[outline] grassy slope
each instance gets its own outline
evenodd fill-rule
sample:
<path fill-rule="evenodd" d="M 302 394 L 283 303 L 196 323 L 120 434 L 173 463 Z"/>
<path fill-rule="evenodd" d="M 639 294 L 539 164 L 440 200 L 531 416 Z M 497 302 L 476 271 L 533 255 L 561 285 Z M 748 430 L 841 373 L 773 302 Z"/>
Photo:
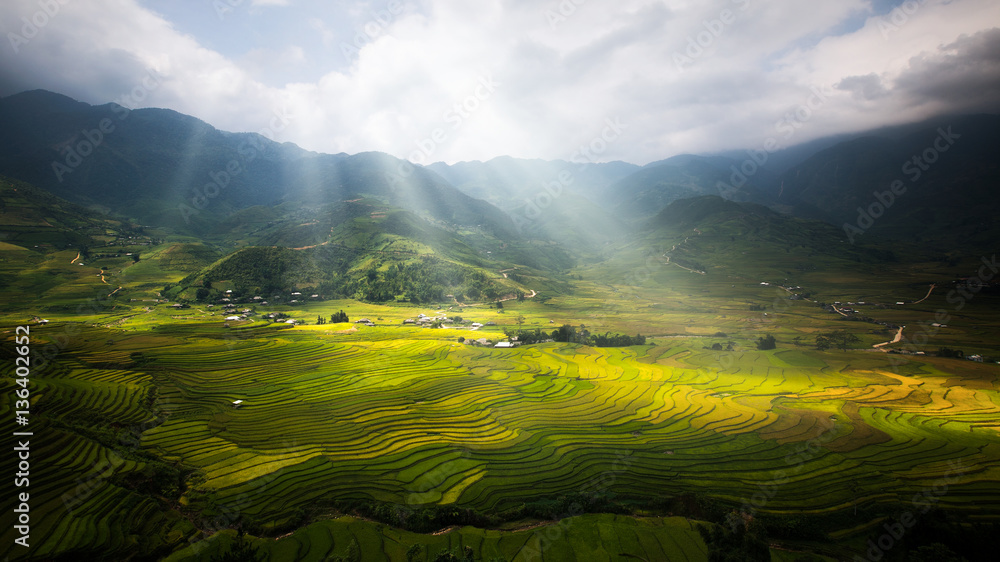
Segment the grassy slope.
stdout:
<path fill-rule="evenodd" d="M 507 303 L 504 314 L 483 306 L 463 309 L 465 319 L 545 329 L 566 322 L 603 330 L 654 335 L 654 346 L 627 350 L 596 350 L 556 344 L 502 351 L 467 348 L 453 342 L 469 331 L 403 328 L 400 321 L 434 309 L 341 302 L 303 303 L 288 312 L 308 319 L 344 308 L 352 318 L 374 317 L 381 327 L 323 326 L 276 330 L 259 323 L 224 329 L 219 315 L 202 308 L 174 311 L 150 302 L 161 285 L 195 271 L 216 255 L 205 246 L 174 242 L 141 249 L 143 259 L 111 258 L 77 266 L 74 251 L 5 252 L 4 257 L 25 270 L 24 295 L 33 282 L 45 288 L 34 301 L 8 301 L 7 320 L 21 322 L 39 310 L 58 322 L 38 331 L 37 348 L 71 330 L 71 343 L 39 378 L 39 430 L 53 437 L 39 456 L 70 461 L 42 465 L 38 484 L 39 552 L 174 549 L 234 509 L 266 526 L 285 524 L 299 506 L 314 506 L 319 498 L 365 498 L 402 503 L 450 503 L 490 510 L 531 498 L 576 491 L 601 474 L 614 473 L 613 491 L 643 497 L 697 490 L 737 504 L 789 467 L 785 458 L 833 417 L 836 430 L 767 504 L 766 511 L 830 513 L 845 542 L 820 547 L 842 552 L 862 545 L 865 532 L 947 472 L 947 460 L 960 459 L 970 467 L 939 504 L 957 512 L 995 519 L 997 468 L 997 367 L 955 360 L 907 357 L 902 364 L 873 351 L 819 352 L 807 347 L 812 333 L 846 327 L 862 336 L 864 347 L 890 338 L 879 326 L 845 321 L 808 301 L 786 301 L 787 292 L 759 281 L 800 285 L 820 300 L 917 301 L 931 281 L 943 284 L 971 268 L 973 263 L 867 263 L 864 250 L 810 256 L 825 240 L 808 239 L 789 251 L 772 243 L 784 233 L 738 231 L 742 222 L 686 223 L 656 233 L 653 241 L 621 247 L 610 262 L 578 268 L 573 292 L 542 291 L 534 300 Z M 958 313 L 940 290 L 920 305 L 870 309 L 873 316 L 914 327 L 942 308 L 956 313 L 949 329 L 936 332 L 920 349 L 946 344 L 997 354 L 997 298 L 980 294 Z M 85 494 L 72 514 L 66 512 L 62 495 L 112 453 L 127 460 Z M 196 470 L 183 496 L 145 491 L 141 483 L 163 466 Z M 685 252 L 703 257 L 706 275 L 692 273 L 665 260 Z M 123 447 L 119 434 L 100 435 L 106 429 L 142 432 L 142 447 Z M 778 336 L 778 351 L 753 351 L 753 340 L 767 332 Z M 705 346 L 731 341 L 737 346 L 733 353 L 710 353 Z M 627 471 L 614 472 L 622 451 L 630 458 Z M 247 398 L 248 407 L 234 412 L 227 402 Z M 150 363 L 136 364 L 129 354 L 140 350 Z M 108 286 L 97 275 L 102 264 L 110 269 Z M 87 524 L 106 530 L 98 535 L 82 531 Z M 128 507 L 111 517 L 105 505 Z M 749 310 L 748 303 L 768 305 L 766 312 Z M 98 299 L 90 307 L 76 308 L 88 296 Z M 500 338 L 499 328 L 474 335 Z M 797 254 L 802 268 L 786 265 Z M 125 287 L 108 299 L 109 288 Z"/>

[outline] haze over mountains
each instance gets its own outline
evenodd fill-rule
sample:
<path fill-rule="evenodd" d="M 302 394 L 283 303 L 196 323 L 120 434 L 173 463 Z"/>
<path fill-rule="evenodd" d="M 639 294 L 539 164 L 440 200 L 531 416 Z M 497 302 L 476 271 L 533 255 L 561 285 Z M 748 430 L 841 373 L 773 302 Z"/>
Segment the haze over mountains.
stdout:
<path fill-rule="evenodd" d="M 423 168 L 381 153 L 321 154 L 274 142 L 259 134 L 223 132 L 193 117 L 162 109 L 127 110 L 115 104 L 92 106 L 49 91 L 35 90 L 0 99 L 0 174 L 32 183 L 70 201 L 136 218 L 143 223 L 204 236 L 221 235 L 220 226 L 291 216 L 328 205 L 370 197 L 392 208 L 408 210 L 446 228 L 471 228 L 500 239 L 541 238 L 591 252 L 601 243 L 627 236 L 676 200 L 710 195 L 764 205 L 787 215 L 824 221 L 843 229 L 845 239 L 873 241 L 887 237 L 948 247 L 959 240 L 977 245 L 995 239 L 998 227 L 993 215 L 998 195 L 992 184 L 1000 165 L 994 157 L 1000 144 L 1000 117 L 992 115 L 959 116 L 801 146 L 771 155 L 759 149 L 724 155 L 679 155 L 641 167 L 624 162 L 544 161 L 498 157 L 485 162 L 436 163 Z M 329 229 L 324 231 L 289 243 L 321 243 Z"/>

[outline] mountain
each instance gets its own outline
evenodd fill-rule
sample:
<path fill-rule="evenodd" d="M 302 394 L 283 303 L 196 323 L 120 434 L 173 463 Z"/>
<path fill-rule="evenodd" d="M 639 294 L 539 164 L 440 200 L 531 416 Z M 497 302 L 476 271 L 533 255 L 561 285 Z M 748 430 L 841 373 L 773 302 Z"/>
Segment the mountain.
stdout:
<path fill-rule="evenodd" d="M 0 176 L 0 241 L 5 249 L 10 250 L 18 248 L 42 252 L 52 248 L 58 249 L 87 247 L 96 244 L 96 240 L 112 233 L 134 232 L 138 227 L 127 220 L 112 216 L 95 216 L 92 211 L 55 196 L 48 192 L 22 181 Z"/>
<path fill-rule="evenodd" d="M 938 119 L 921 125 L 883 131 L 838 144 L 821 151 L 781 175 L 783 189 L 775 199 L 776 207 L 802 217 L 817 218 L 838 226 L 854 241 L 863 237 L 918 241 L 949 250 L 959 246 L 991 247 L 1000 234 L 1000 226 L 995 215 L 1000 202 L 995 179 L 1000 173 L 1000 162 L 996 158 L 1000 145 L 1000 115 L 979 115 Z"/>
<path fill-rule="evenodd" d="M 595 251 L 610 241 L 626 236 L 630 229 L 609 207 L 598 204 L 614 183 L 640 169 L 637 165 L 621 162 L 599 163 L 577 163 L 558 160 L 554 161 L 517 159 L 504 156 L 484 162 L 462 162 L 451 165 L 436 163 L 428 166 L 468 195 L 485 200 L 508 213 L 522 233 L 527 237 L 554 240 L 582 254 L 595 255 Z"/>
<path fill-rule="evenodd" d="M 748 178 L 739 171 L 742 162 L 722 157 L 711 157 L 691 155 L 679 155 L 668 159 L 652 163 L 610 186 L 599 202 L 614 206 L 618 215 L 631 218 L 652 216 L 673 202 L 681 199 L 710 195 L 717 195 L 730 199 L 745 201 L 766 202 L 769 198 L 767 190 L 757 186 L 773 184 L 773 176 L 763 171 L 759 171 Z"/>
<path fill-rule="evenodd" d="M 595 163 L 578 163 L 559 160 L 554 161 L 518 159 L 507 156 L 501 156 L 485 162 L 475 161 L 458 163 L 450 165 L 441 162 L 432 164 L 428 168 L 434 171 L 464 192 L 474 197 L 489 201 L 502 207 L 510 201 L 534 197 L 550 183 L 555 182 L 577 194 L 586 197 L 605 191 L 608 186 L 638 170 L 639 166 L 623 162 Z M 569 174 L 563 177 L 566 181 L 560 179 L 560 174 Z"/>
<path fill-rule="evenodd" d="M 312 153 L 287 143 L 281 145 L 255 133 L 225 133 L 195 118 L 164 109 L 129 110 L 116 104 L 92 106 L 47 91 L 31 91 L 0 99 L 0 119 L 7 125 L 0 133 L 0 172 L 29 182 L 78 203 L 113 210 L 151 224 L 203 234 L 231 213 L 254 206 L 273 206 L 289 200 L 317 204 L 370 196 L 448 223 L 482 229 L 501 237 L 517 236 L 512 221 L 494 206 L 466 195 L 433 172 L 384 154 L 332 155 Z"/>
<path fill-rule="evenodd" d="M 752 203 L 729 201 L 717 196 L 703 196 L 675 201 L 645 223 L 644 234 L 636 240 L 633 247 L 643 249 L 653 247 L 670 248 L 665 255 L 674 265 L 701 272 L 722 272 L 741 277 L 751 271 L 764 278 L 784 277 L 808 271 L 823 271 L 852 270 L 859 266 L 874 267 L 898 260 L 897 252 L 911 253 L 910 245 L 902 245 L 888 251 L 885 247 L 862 244 L 850 244 L 840 229 L 823 221 L 798 218 L 777 212 L 765 206 Z"/>

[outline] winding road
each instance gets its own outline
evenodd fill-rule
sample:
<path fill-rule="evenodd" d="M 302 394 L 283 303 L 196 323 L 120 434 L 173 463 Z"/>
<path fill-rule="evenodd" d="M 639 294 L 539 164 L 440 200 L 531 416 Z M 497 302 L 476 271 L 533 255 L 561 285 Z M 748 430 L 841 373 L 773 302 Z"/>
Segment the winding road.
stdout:
<path fill-rule="evenodd" d="M 879 351 L 888 352 L 884 348 L 889 345 L 897 343 L 901 341 L 903 336 L 904 327 L 900 327 L 894 339 L 891 341 L 873 345 L 873 348 L 878 349 Z"/>

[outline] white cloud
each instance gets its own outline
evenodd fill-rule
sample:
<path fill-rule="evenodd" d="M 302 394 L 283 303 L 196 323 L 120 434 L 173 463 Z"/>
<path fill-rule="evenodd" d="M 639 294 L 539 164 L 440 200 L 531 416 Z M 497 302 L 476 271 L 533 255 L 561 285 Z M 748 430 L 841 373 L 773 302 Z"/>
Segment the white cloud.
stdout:
<path fill-rule="evenodd" d="M 600 158 L 646 162 L 675 154 L 754 146 L 776 133 L 777 122 L 810 99 L 812 86 L 825 86 L 828 95 L 788 142 L 916 119 L 963 107 L 940 91 L 918 103 L 913 84 L 895 88 L 901 76 L 915 77 L 915 59 L 941 56 L 940 47 L 1000 25 L 1000 5 L 992 0 L 930 0 L 888 27 L 865 0 L 807 3 L 796 0 L 717 0 L 710 2 L 617 1 L 611 5 L 591 1 L 554 20 L 559 2 L 433 0 L 352 2 L 339 13 L 321 2 L 255 1 L 252 5 L 282 5 L 281 17 L 253 18 L 247 31 L 226 22 L 198 28 L 192 21 L 168 21 L 130 0 L 99 0 L 69 4 L 9 60 L 4 94 L 40 86 L 99 104 L 130 90 L 151 68 L 168 77 L 146 102 L 195 115 L 222 129 L 253 132 L 267 126 L 275 111 L 290 111 L 296 117 L 278 138 L 326 152 L 380 150 L 406 158 L 441 130 L 428 160 L 484 159 L 503 154 L 525 157 L 566 158 L 600 132 L 607 118 L 619 118 L 630 127 Z M 0 31 L 18 33 L 18 22 L 39 9 L 32 0 L 11 0 L 0 6 Z M 249 33 L 257 43 L 240 57 L 229 58 L 203 45 L 224 40 L 226 34 Z M 318 78 L 303 81 L 291 69 L 305 69 Z M 489 93 L 480 84 L 487 77 L 496 85 Z M 455 111 L 456 102 L 476 109 Z M 843 33 L 853 21 L 864 25 Z"/>

